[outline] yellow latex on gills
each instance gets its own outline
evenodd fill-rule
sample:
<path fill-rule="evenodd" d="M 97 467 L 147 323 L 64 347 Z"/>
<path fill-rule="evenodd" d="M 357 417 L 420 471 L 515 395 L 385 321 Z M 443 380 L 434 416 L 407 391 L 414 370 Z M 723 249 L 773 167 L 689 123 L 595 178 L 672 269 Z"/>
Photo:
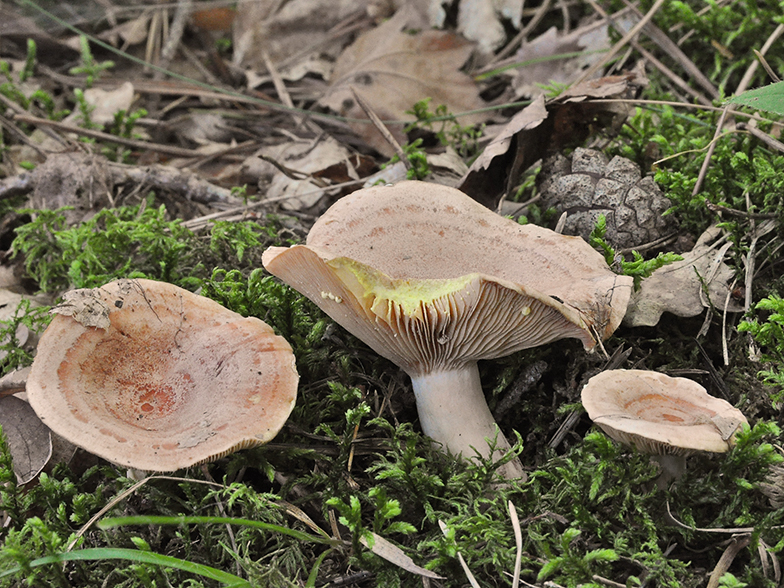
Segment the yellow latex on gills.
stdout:
<path fill-rule="evenodd" d="M 387 314 L 390 304 L 398 307 L 409 318 L 421 318 L 423 308 L 435 300 L 462 290 L 479 275 L 475 273 L 451 279 L 430 279 L 396 280 L 390 278 L 385 274 L 369 266 L 348 258 L 340 257 L 327 262 L 335 274 L 366 308 L 369 302 L 370 310 L 379 316 Z M 377 312 L 383 308 L 383 313 Z"/>

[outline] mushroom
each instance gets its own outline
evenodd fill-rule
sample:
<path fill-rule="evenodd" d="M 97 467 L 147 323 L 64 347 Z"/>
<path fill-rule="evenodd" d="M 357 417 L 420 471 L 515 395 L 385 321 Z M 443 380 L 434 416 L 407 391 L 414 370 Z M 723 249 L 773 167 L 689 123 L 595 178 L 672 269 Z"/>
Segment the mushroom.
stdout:
<path fill-rule="evenodd" d="M 217 459 L 232 452 L 266 443 L 280 430 L 294 406 L 298 380 L 293 353 L 289 344 L 260 319 L 243 317 L 206 298 L 170 284 L 143 279 L 115 281 L 95 289 L 75 290 L 64 294 L 64 303 L 54 309 L 57 314 L 42 336 L 27 384 L 28 399 L 41 420 L 58 434 L 77 445 L 116 464 L 142 470 L 172 471 Z"/>
<path fill-rule="evenodd" d="M 671 480 L 679 478 L 685 470 L 687 457 L 697 452 L 725 453 L 733 444 L 734 436 L 740 425 L 749 422 L 740 411 L 724 400 L 712 396 L 697 382 L 685 378 L 671 377 L 654 371 L 617 369 L 604 371 L 590 378 L 581 395 L 583 405 L 591 419 L 613 440 L 652 456 L 662 467 L 662 473 L 657 482 L 658 488 L 664 488 Z"/>
<path fill-rule="evenodd" d="M 495 214 L 454 188 L 410 180 L 391 187 L 372 187 L 355 192 L 337 201 L 312 227 L 305 245 L 269 248 L 262 256 L 263 267 L 315 302 L 329 316 L 380 354 L 400 366 L 411 377 L 422 431 L 455 455 L 491 457 L 487 439 L 494 439 L 501 453 L 510 447 L 491 415 L 480 382 L 477 360 L 499 357 L 567 337 L 579 338 L 588 350 L 615 330 L 623 316 L 631 291 L 631 278 L 615 275 L 597 252 L 579 237 L 568 237 L 534 225 L 524 226 Z M 510 478 L 522 476 L 522 465 L 515 459 L 500 473 Z"/>

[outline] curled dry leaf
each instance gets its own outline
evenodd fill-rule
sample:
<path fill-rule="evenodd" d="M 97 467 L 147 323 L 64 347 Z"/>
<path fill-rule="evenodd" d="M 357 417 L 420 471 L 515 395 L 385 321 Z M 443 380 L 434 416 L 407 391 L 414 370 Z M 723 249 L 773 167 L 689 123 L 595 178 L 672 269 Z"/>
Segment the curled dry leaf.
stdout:
<path fill-rule="evenodd" d="M 414 120 L 407 112 L 418 101 L 430 97 L 432 106 L 444 105 L 455 114 L 484 107 L 476 85 L 470 76 L 459 71 L 473 50 L 473 44 L 450 32 L 427 29 L 421 16 L 408 5 L 397 12 L 395 16 L 376 28 L 363 34 L 341 54 L 335 65 L 329 89 L 319 103 L 342 115 L 351 118 L 366 119 L 366 115 L 353 96 L 352 87 L 383 121 Z M 395 152 L 370 123 L 352 122 L 352 129 L 373 148 L 388 157 Z M 475 124 L 486 120 L 486 114 L 473 114 L 459 118 L 462 125 Z M 390 131 L 401 144 L 406 142 L 401 125 L 388 125 Z"/>
<path fill-rule="evenodd" d="M 28 403 L 14 396 L 0 397 L 0 426 L 7 439 L 18 483 L 24 484 L 35 478 L 49 461 L 52 453 L 52 442 L 49 429 L 41 421 Z"/>
<path fill-rule="evenodd" d="M 743 307 L 731 298 L 728 284 L 734 277 L 734 270 L 722 261 L 727 249 L 718 247 L 722 241 L 717 241 L 723 232 L 715 225 L 701 235 L 691 252 L 682 254 L 683 260 L 665 266 L 657 270 L 649 277 L 642 281 L 640 289 L 633 294 L 623 321 L 626 326 L 655 326 L 665 311 L 683 317 L 698 316 L 709 304 L 723 311 L 726 305 L 729 312 L 743 312 Z M 706 287 L 709 300 L 704 298 L 704 292 Z"/>
<path fill-rule="evenodd" d="M 625 74 L 590 80 L 567 90 L 553 100 L 545 102 L 542 96 L 515 115 L 472 165 L 457 187 L 487 207 L 494 208 L 499 198 L 510 189 L 519 178 L 519 174 L 547 154 L 577 141 L 588 133 L 589 127 L 604 119 L 615 122 L 619 115 L 618 106 L 595 102 L 594 99 L 629 97 L 648 82 L 638 71 Z"/>

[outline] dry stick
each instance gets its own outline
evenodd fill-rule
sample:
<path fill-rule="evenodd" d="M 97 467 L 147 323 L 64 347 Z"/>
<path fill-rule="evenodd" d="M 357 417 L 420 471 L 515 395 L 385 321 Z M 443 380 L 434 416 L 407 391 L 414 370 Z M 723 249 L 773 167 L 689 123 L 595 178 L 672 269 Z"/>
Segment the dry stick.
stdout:
<path fill-rule="evenodd" d="M 754 54 L 766 72 L 773 82 L 777 83 L 781 81 L 781 80 L 778 76 L 773 70 L 765 59 L 763 55 L 757 50 L 753 49 Z"/>
<path fill-rule="evenodd" d="M 737 280 L 733 280 L 728 290 L 725 300 L 722 316 L 722 351 L 724 363 L 725 366 L 729 366 L 730 362 L 728 348 L 727 319 L 729 302 L 730 302 Z"/>
<path fill-rule="evenodd" d="M 692 192 L 692 196 L 696 196 L 700 191 L 708 170 L 709 164 L 717 143 L 717 139 L 721 133 L 726 117 L 731 108 L 730 104 L 724 108 L 717 124 L 713 138 L 709 145 L 708 150 L 704 159 L 696 182 Z"/>
<path fill-rule="evenodd" d="M 29 113 L 20 106 L 2 94 L 0 94 L 0 100 L 5 106 L 9 108 L 15 113 L 25 115 Z M 45 127 L 42 132 L 63 146 L 67 145 L 67 141 L 52 130 Z M 25 141 L 29 141 L 29 138 L 25 136 Z"/>
<path fill-rule="evenodd" d="M 193 230 L 202 226 L 207 225 L 210 221 L 240 214 L 245 214 L 252 210 L 264 207 L 266 205 L 291 199 L 297 197 L 322 192 L 325 188 L 318 188 L 301 193 L 270 198 L 249 204 L 213 213 L 183 222 L 182 225 Z M 327 188 L 331 189 L 351 186 L 365 182 L 365 179 L 351 180 L 344 182 L 331 185 Z"/>
<path fill-rule="evenodd" d="M 621 584 L 603 577 L 598 575 L 593 575 L 592 578 L 595 581 L 604 585 L 609 586 L 612 588 L 626 588 L 627 584 Z"/>
<path fill-rule="evenodd" d="M 68 132 L 104 141 L 109 141 L 137 149 L 143 149 L 177 157 L 193 158 L 202 157 L 205 155 L 194 150 L 120 137 L 96 130 L 88 129 L 37 117 L 28 115 L 18 114 L 13 116 L 15 121 L 23 122 L 39 126 L 55 128 L 63 132 Z"/>
<path fill-rule="evenodd" d="M 727 215 L 749 219 L 763 220 L 776 218 L 776 215 L 772 213 L 752 213 L 741 211 L 706 201 L 706 207 L 713 212 L 722 213 L 726 213 Z"/>
<path fill-rule="evenodd" d="M 161 56 L 158 64 L 160 68 L 167 69 L 174 56 L 178 46 L 181 41 L 187 21 L 192 11 L 193 0 L 179 0 L 177 4 L 170 31 L 166 42 L 161 52 Z M 162 79 L 164 74 L 159 70 L 156 70 L 153 75 L 153 79 Z"/>
<path fill-rule="evenodd" d="M 709 106 L 713 103 L 701 94 L 689 86 L 681 77 L 676 74 L 660 61 L 652 54 L 635 41 L 631 41 L 631 45 L 647 60 L 650 62 L 672 82 L 681 89 L 689 94 L 703 105 Z"/>
<path fill-rule="evenodd" d="M 720 583 L 720 579 L 728 569 L 739 552 L 751 543 L 751 534 L 747 534 L 740 537 L 731 538 L 731 542 L 720 558 L 711 574 L 709 581 L 706 588 L 718 588 Z"/>
<path fill-rule="evenodd" d="M 283 104 L 291 108 L 294 108 L 294 104 L 282 78 L 278 70 L 275 66 L 266 50 L 262 48 L 261 52 L 264 63 L 272 79 L 273 85 L 280 100 Z M 303 120 L 302 116 L 295 114 L 291 115 L 298 126 L 303 124 Z"/>
<path fill-rule="evenodd" d="M 692 196 L 696 196 L 699 192 L 706 176 L 710 160 L 714 151 L 716 142 L 712 142 L 708 152 L 700 170 L 697 181 L 692 192 Z M 758 61 L 754 61 L 749 66 L 737 88 L 735 94 L 739 94 L 745 91 L 752 78 L 758 66 Z M 784 24 L 780 24 L 769 37 L 759 52 L 763 55 L 768 51 L 770 47 L 784 31 Z M 714 138 L 715 139 L 721 131 L 728 114 L 735 109 L 735 105 L 727 105 L 723 111 L 717 126 Z"/>
<path fill-rule="evenodd" d="M 694 79 L 713 98 L 719 98 L 719 92 L 707 77 L 681 49 L 674 41 L 657 26 L 653 23 L 648 23 L 644 30 L 646 35 L 676 62 L 678 62 L 688 75 Z M 627 6 L 635 13 L 638 18 L 643 18 L 642 14 L 635 6 L 631 5 L 627 2 Z"/>
<path fill-rule="evenodd" d="M 393 148 L 401 161 L 405 166 L 408 171 L 413 166 L 406 156 L 402 148 L 395 138 L 365 100 L 358 93 L 353 86 L 350 86 L 354 98 L 383 137 Z"/>
<path fill-rule="evenodd" d="M 238 553 L 236 541 L 231 524 L 225 522 L 225 524 L 233 552 Z M 201 464 L 200 468 L 207 481 L 215 483 L 215 481 L 209 472 L 207 464 Z M 215 502 L 222 517 L 229 518 L 222 503 L 215 495 Z M 242 569 L 238 559 L 235 559 L 235 567 L 236 575 L 242 578 Z"/>
<path fill-rule="evenodd" d="M 155 166 L 141 167 L 109 162 L 108 167 L 114 183 L 132 182 L 138 184 L 150 186 L 156 189 L 165 189 L 179 193 L 187 199 L 198 203 L 211 205 L 219 202 L 236 206 L 241 200 L 231 194 L 230 190 L 214 185 L 192 173 L 168 166 Z"/>
<path fill-rule="evenodd" d="M 604 67 L 630 40 L 634 38 L 651 19 L 666 0 L 657 0 L 645 16 L 617 42 L 603 58 L 585 71 L 571 86 L 575 86 L 584 81 L 590 78 Z"/>
<path fill-rule="evenodd" d="M 745 91 L 749 85 L 759 65 L 759 60 L 756 60 L 751 63 L 737 87 L 735 93 L 736 95 Z M 757 53 L 763 58 L 770 48 L 775 42 L 784 32 L 784 24 L 779 24 L 766 41 Z"/>
<path fill-rule="evenodd" d="M 748 132 L 758 139 L 765 143 L 767 146 L 779 151 L 784 152 L 784 143 L 781 142 L 755 127 L 744 123 L 738 123 L 737 128 Z"/>
<path fill-rule="evenodd" d="M 4 116 L 0 115 L 0 125 L 13 135 L 20 141 L 38 153 L 38 155 L 44 159 L 49 155 L 37 145 L 29 139 L 30 138 L 8 119 Z"/>
<path fill-rule="evenodd" d="M 513 579 L 512 580 L 512 588 L 518 588 L 520 579 L 522 554 L 522 550 L 523 546 L 522 541 L 522 535 L 519 520 L 516 509 L 511 500 L 508 500 L 508 508 L 512 524 L 515 539 L 516 551 Z"/>

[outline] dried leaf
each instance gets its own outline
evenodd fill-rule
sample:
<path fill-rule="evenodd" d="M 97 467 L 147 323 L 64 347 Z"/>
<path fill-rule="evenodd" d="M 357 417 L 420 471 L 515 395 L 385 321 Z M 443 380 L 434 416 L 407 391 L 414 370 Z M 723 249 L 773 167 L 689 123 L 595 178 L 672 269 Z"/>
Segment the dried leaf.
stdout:
<path fill-rule="evenodd" d="M 325 193 L 326 182 L 321 182 L 308 178 L 336 164 L 349 161 L 351 154 L 349 150 L 328 135 L 316 142 L 310 141 L 295 141 L 263 148 L 259 153 L 267 161 L 273 161 L 288 170 L 288 175 L 270 164 L 269 170 L 272 174 L 271 183 L 266 191 L 266 198 L 288 198 L 280 205 L 286 209 L 293 210 L 306 209 L 314 206 Z"/>
<path fill-rule="evenodd" d="M 556 28 L 552 27 L 540 36 L 522 45 L 513 58 L 514 62 L 527 64 L 516 69 L 512 83 L 516 97 L 535 97 L 541 95 L 544 91 L 541 85 L 556 84 L 569 84 L 575 81 L 583 71 L 602 58 L 602 53 L 610 48 L 609 36 L 606 22 L 602 21 L 577 29 L 566 35 L 560 34 Z"/>
<path fill-rule="evenodd" d="M 319 103 L 344 116 L 362 119 L 368 118 L 353 96 L 352 87 L 383 121 L 414 120 L 407 112 L 418 101 L 429 97 L 433 106 L 446 105 L 450 112 L 455 113 L 481 108 L 484 104 L 480 98 L 478 89 L 471 77 L 459 70 L 473 50 L 473 45 L 461 37 L 447 31 L 421 30 L 423 23 L 420 14 L 408 5 L 397 12 L 395 16 L 378 27 L 359 36 L 355 42 L 342 53 L 335 65 L 330 88 Z M 393 150 L 372 125 L 363 123 L 350 123 L 353 129 L 372 147 L 386 156 L 392 156 Z M 461 124 L 476 124 L 486 119 L 485 113 L 460 117 Z M 400 144 L 406 143 L 401 124 L 387 125 Z"/>
<path fill-rule="evenodd" d="M 640 289 L 632 295 L 623 323 L 629 326 L 655 326 L 664 312 L 669 312 L 682 317 L 690 317 L 699 315 L 709 303 L 702 300 L 701 294 L 706 286 L 711 303 L 719 309 L 723 309 L 729 292 L 728 284 L 734 277 L 734 271 L 722 261 L 725 250 L 717 248 L 716 240 L 721 234 L 721 230 L 716 227 L 710 227 L 698 240 L 691 252 L 682 254 L 683 260 L 665 266 L 657 270 L 648 278 L 642 281 Z M 740 312 L 744 309 L 730 298 L 728 312 Z"/>
<path fill-rule="evenodd" d="M 353 15 L 367 14 L 374 0 L 290 0 L 284 3 L 277 0 L 255 0 L 251 2 L 239 2 L 233 28 L 233 64 L 246 70 L 267 72 L 263 56 L 265 51 L 285 79 L 289 79 L 289 68 L 298 67 L 300 77 L 311 70 L 321 74 L 325 69 L 325 56 L 336 58 L 341 49 L 341 36 L 330 35 L 330 30 Z M 255 79 L 255 85 L 261 80 Z"/>
<path fill-rule="evenodd" d="M 14 396 L 0 397 L 0 425 L 6 437 L 13 460 L 14 471 L 20 484 L 24 484 L 35 478 L 49 461 L 52 451 L 52 443 L 49 429 L 42 423 L 28 403 Z"/>
<path fill-rule="evenodd" d="M 108 304 L 100 298 L 94 289 L 77 289 L 63 293 L 63 302 L 51 309 L 52 313 L 71 317 L 84 326 L 108 329 L 111 325 L 109 318 L 110 310 Z"/>
<path fill-rule="evenodd" d="M 84 99 L 93 109 L 90 114 L 90 118 L 93 123 L 104 125 L 111 124 L 114 120 L 115 115 L 121 110 L 130 111 L 134 96 L 134 88 L 131 82 L 127 81 L 115 89 L 111 90 L 105 90 L 98 88 L 91 88 L 84 91 Z M 76 109 L 62 121 L 68 124 L 74 124 L 81 119 L 81 113 Z"/>
<path fill-rule="evenodd" d="M 435 579 L 445 579 L 445 578 L 415 564 L 412 559 L 405 554 L 401 549 L 375 533 L 372 533 L 373 541 L 369 541 L 364 537 L 360 538 L 361 543 L 375 554 L 384 559 L 405 570 L 419 575 L 425 577 Z"/>
<path fill-rule="evenodd" d="M 545 103 L 541 96 L 531 104 L 515 115 L 496 138 L 475 161 L 458 185 L 460 189 L 484 205 L 494 209 L 498 200 L 519 179 L 519 174 L 549 152 L 559 150 L 562 146 L 583 140 L 590 129 L 605 117 L 618 118 L 619 106 L 594 102 L 593 99 L 628 97 L 648 82 L 640 72 L 632 72 L 627 74 L 590 80 L 567 90 L 556 98 Z"/>
<path fill-rule="evenodd" d="M 542 156 L 543 147 L 551 133 L 549 115 L 545 105 L 544 97 L 542 95 L 531 104 L 516 114 L 474 162 L 457 187 L 490 209 L 494 208 L 497 197 L 507 189 L 506 181 L 517 176 L 511 169 L 524 169 L 530 165 L 538 158 Z"/>

